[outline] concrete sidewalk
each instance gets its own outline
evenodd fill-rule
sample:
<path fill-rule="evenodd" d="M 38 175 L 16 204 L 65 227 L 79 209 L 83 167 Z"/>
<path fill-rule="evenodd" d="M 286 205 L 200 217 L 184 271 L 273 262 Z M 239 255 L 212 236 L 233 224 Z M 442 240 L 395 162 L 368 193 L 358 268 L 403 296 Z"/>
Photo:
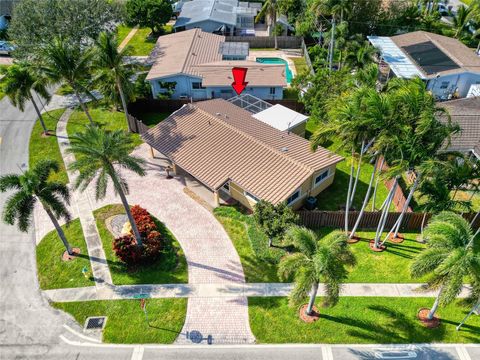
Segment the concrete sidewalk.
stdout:
<path fill-rule="evenodd" d="M 279 297 L 288 296 L 294 284 L 286 283 L 225 283 L 223 284 L 168 284 L 146 285 L 107 286 L 100 289 L 93 287 L 47 290 L 43 292 L 50 301 L 57 302 L 132 299 L 141 294 L 149 298 L 227 298 L 250 297 Z M 437 291 L 422 291 L 420 283 L 407 284 L 369 283 L 349 283 L 344 285 L 341 292 L 341 296 L 366 297 L 433 297 L 437 296 Z M 465 286 L 459 297 L 464 298 L 468 296 L 469 287 Z M 325 293 L 321 285 L 317 296 L 324 296 Z"/>

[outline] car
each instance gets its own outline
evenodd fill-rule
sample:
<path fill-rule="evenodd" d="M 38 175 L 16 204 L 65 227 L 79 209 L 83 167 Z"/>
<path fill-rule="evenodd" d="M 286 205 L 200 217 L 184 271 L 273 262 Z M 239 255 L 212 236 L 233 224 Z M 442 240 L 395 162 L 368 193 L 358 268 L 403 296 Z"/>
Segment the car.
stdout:
<path fill-rule="evenodd" d="M 442 16 L 450 16 L 451 14 L 451 7 L 447 7 L 447 5 L 443 3 L 439 3 L 435 4 L 434 2 L 429 2 L 428 4 L 424 5 L 420 4 L 418 6 L 419 10 L 422 10 L 424 7 L 425 6 L 430 10 L 434 7 L 433 9 L 434 11 L 438 11 Z"/>
<path fill-rule="evenodd" d="M 15 48 L 13 45 L 6 41 L 0 41 L 0 55 L 9 55 Z"/>

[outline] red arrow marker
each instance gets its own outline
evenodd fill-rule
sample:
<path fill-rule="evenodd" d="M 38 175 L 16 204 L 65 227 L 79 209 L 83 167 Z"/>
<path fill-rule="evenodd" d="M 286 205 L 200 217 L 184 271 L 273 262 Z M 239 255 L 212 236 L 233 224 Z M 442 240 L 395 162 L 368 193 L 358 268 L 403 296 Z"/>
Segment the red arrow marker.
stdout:
<path fill-rule="evenodd" d="M 248 68 L 235 67 L 233 69 L 232 67 L 232 72 L 234 79 L 234 83 L 233 81 L 232 86 L 238 96 L 242 93 L 248 83 L 249 82 L 245 82 L 247 72 Z"/>

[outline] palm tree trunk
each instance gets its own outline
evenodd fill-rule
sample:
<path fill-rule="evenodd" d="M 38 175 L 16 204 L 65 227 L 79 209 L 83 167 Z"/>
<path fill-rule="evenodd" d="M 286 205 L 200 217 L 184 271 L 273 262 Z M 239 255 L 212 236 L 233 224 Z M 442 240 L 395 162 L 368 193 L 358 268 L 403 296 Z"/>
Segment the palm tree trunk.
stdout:
<path fill-rule="evenodd" d="M 319 284 L 318 283 L 314 283 L 311 290 L 310 297 L 310 298 L 306 312 L 307 315 L 313 315 L 313 308 L 318 290 L 319 286 Z"/>
<path fill-rule="evenodd" d="M 352 185 L 354 168 L 353 159 L 354 152 L 354 148 L 352 145 L 352 155 L 351 162 L 350 175 L 348 188 L 347 192 L 347 196 L 345 210 L 345 227 L 344 225 L 346 235 L 348 235 L 348 215 L 350 202 L 350 198 Z"/>
<path fill-rule="evenodd" d="M 77 88 L 72 86 L 73 89 L 74 87 L 74 91 L 77 98 L 82 109 L 85 113 L 91 125 L 94 125 L 93 121 L 89 113 L 87 106 L 83 102 L 79 93 L 77 89 L 75 89 Z"/>
<path fill-rule="evenodd" d="M 425 222 L 427 214 L 427 212 L 424 212 L 424 213 L 421 225 L 421 235 L 423 236 Z"/>
<path fill-rule="evenodd" d="M 474 217 L 470 223 L 470 226 L 474 226 L 473 225 L 477 218 L 480 214 L 480 210 Z"/>
<path fill-rule="evenodd" d="M 378 157 L 376 157 L 374 168 L 372 172 L 368 188 L 359 214 L 355 224 L 353 228 L 350 233 L 350 238 L 353 238 L 363 216 L 366 207 L 368 203 L 369 198 L 375 176 L 378 161 Z"/>
<path fill-rule="evenodd" d="M 438 309 L 440 301 L 440 297 L 443 291 L 443 288 L 445 287 L 442 286 L 439 291 L 439 292 L 431 309 L 427 317 L 428 320 L 432 320 L 435 314 Z"/>
<path fill-rule="evenodd" d="M 350 206 L 352 204 L 356 190 L 357 185 L 360 173 L 362 157 L 363 157 L 365 144 L 365 140 L 362 141 L 362 142 L 359 159 L 358 161 L 358 165 L 352 192 L 350 198 Z"/>
<path fill-rule="evenodd" d="M 399 230 L 406 211 L 413 196 L 413 194 L 417 187 L 421 177 L 421 173 L 416 178 L 413 185 L 412 186 L 405 202 L 402 208 L 401 214 L 395 224 L 387 235 L 386 239 L 389 237 L 392 232 L 394 232 L 394 237 L 395 239 L 398 235 Z"/>
<path fill-rule="evenodd" d="M 44 131 L 44 135 L 48 133 L 48 129 L 47 129 L 45 124 L 41 113 L 34 99 L 33 98 L 31 91 L 29 91 L 29 93 L 30 99 L 34 107 L 37 114 L 39 120 Z"/>
<path fill-rule="evenodd" d="M 118 181 L 116 186 L 117 190 L 120 197 L 128 218 L 131 225 L 132 230 L 137 241 L 137 246 L 142 247 L 143 246 L 142 239 L 137 226 L 133 217 L 131 213 L 129 205 L 124 192 L 122 188 L 118 183 Z"/>
<path fill-rule="evenodd" d="M 133 132 L 132 131 L 128 117 L 128 113 L 127 104 L 121 83 L 122 82 L 117 79 L 117 87 L 119 91 L 120 96 L 122 103 L 122 105 L 127 123 L 127 125 L 129 132 Z"/>
<path fill-rule="evenodd" d="M 61 227 L 53 213 L 48 206 L 42 204 L 43 207 L 46 212 L 54 225 L 55 228 L 66 249 L 66 250 L 69 255 L 73 255 L 73 252 L 71 247 Z"/>
<path fill-rule="evenodd" d="M 372 198 L 372 211 L 376 210 L 375 209 L 376 194 L 380 178 L 377 174 L 377 177 L 374 188 L 374 192 Z M 383 167 L 385 159 L 382 155 L 382 160 L 379 167 L 380 171 Z"/>
<path fill-rule="evenodd" d="M 375 238 L 375 247 L 376 247 L 380 246 L 379 241 L 384 229 L 388 215 L 390 205 L 393 199 L 396 188 L 398 184 L 398 178 L 396 177 L 393 185 L 387 197 L 385 205 L 382 211 L 382 214 L 379 223 L 377 227 Z"/>

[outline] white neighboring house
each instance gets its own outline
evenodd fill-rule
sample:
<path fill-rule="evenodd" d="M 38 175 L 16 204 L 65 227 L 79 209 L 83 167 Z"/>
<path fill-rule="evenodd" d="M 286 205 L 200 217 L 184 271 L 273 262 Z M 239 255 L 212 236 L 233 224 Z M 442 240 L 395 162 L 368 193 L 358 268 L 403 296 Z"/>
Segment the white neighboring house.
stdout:
<path fill-rule="evenodd" d="M 391 75 L 403 78 L 411 78 L 417 76 L 424 80 L 427 84 L 427 88 L 431 91 L 438 100 L 448 100 L 454 98 L 465 98 L 472 87 L 480 84 L 480 56 L 476 55 L 474 50 L 470 49 L 458 40 L 448 37 L 423 31 L 417 31 L 391 37 L 368 36 L 369 42 L 381 52 L 381 63 L 388 65 Z"/>

